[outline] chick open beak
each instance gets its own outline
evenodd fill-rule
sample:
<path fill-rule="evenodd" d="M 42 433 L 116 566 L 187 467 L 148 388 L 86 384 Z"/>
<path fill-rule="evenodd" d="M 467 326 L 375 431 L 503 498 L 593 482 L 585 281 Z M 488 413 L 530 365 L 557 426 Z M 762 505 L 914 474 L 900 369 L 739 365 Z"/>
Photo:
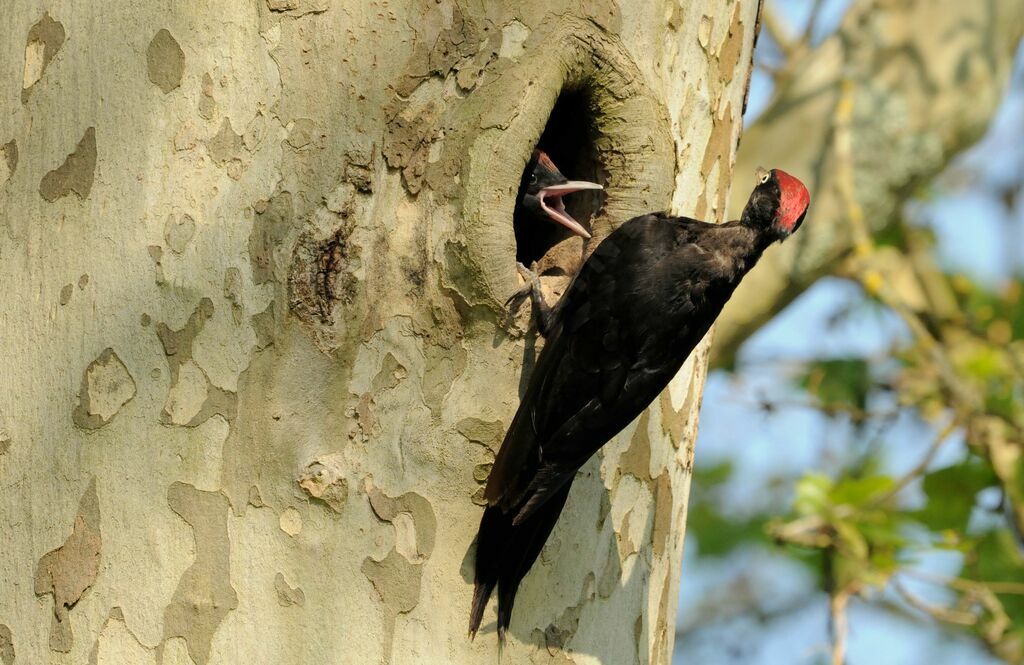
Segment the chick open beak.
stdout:
<path fill-rule="evenodd" d="M 587 190 L 603 190 L 602 185 L 585 181 L 568 181 L 559 184 L 546 187 L 540 190 L 537 197 L 544 212 L 554 221 L 564 226 L 577 235 L 587 239 L 591 238 L 591 234 L 576 220 L 567 213 L 562 197 L 571 193 Z"/>

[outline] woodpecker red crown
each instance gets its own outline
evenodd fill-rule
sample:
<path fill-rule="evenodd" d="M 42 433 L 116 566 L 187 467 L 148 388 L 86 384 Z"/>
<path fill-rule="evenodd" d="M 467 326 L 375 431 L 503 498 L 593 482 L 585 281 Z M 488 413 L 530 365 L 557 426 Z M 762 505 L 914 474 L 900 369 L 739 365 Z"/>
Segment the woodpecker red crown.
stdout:
<path fill-rule="evenodd" d="M 788 232 L 792 232 L 798 221 L 808 208 L 810 199 L 809 193 L 805 185 L 798 179 L 779 169 L 774 170 L 780 189 L 780 202 L 777 214 L 778 224 Z"/>

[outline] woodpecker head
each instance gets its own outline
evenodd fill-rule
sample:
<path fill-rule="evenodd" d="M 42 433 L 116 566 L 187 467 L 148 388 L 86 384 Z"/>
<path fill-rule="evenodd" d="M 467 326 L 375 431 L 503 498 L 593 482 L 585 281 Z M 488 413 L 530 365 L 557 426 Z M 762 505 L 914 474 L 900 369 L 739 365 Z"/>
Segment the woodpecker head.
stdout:
<path fill-rule="evenodd" d="M 783 240 L 798 229 L 803 221 L 810 202 L 809 192 L 800 180 L 779 169 L 766 170 L 759 167 L 756 172 L 758 182 L 747 203 L 740 220 L 745 224 L 775 235 L 778 240 Z"/>
<path fill-rule="evenodd" d="M 523 192 L 520 202 L 523 210 L 534 217 L 549 219 L 567 228 L 574 233 L 585 238 L 590 238 L 591 234 L 567 212 L 562 197 L 571 193 L 584 190 L 599 190 L 604 189 L 599 184 L 583 181 L 569 181 L 558 169 L 545 152 L 535 149 L 524 173 L 524 186 L 519 190 Z"/>

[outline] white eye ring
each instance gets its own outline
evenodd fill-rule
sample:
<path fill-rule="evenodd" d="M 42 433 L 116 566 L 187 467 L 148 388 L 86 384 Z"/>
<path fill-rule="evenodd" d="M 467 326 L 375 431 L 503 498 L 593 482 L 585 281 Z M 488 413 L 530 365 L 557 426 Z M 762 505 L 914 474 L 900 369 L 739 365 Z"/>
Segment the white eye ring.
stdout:
<path fill-rule="evenodd" d="M 770 172 L 765 172 L 762 176 L 760 180 L 761 184 L 767 183 L 770 177 Z"/>

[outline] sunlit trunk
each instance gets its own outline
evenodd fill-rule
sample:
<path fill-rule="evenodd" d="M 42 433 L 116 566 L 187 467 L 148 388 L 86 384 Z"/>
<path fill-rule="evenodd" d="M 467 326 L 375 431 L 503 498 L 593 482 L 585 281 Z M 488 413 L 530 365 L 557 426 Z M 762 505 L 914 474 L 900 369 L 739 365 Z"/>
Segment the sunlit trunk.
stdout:
<path fill-rule="evenodd" d="M 563 90 L 581 115 L 567 175 L 600 177 L 609 197 L 591 222 L 596 241 L 634 213 L 663 209 L 720 220 L 726 200 L 749 72 L 758 1 L 485 3 L 294 0 L 157 4 L 28 2 L 5 6 L 0 113 L 0 525 L 0 661 L 23 663 L 477 663 L 497 657 L 491 609 L 475 642 L 466 639 L 473 548 L 483 485 L 538 344 L 525 319 L 508 320 L 502 303 L 517 287 L 512 210 L 521 171 Z M 521 589 L 505 655 L 509 662 L 667 663 L 670 659 L 693 442 L 707 354 L 703 344 L 661 398 L 583 470 L 553 537 Z M 586 248 L 574 239 L 545 248 L 546 286 L 557 291 Z"/>

